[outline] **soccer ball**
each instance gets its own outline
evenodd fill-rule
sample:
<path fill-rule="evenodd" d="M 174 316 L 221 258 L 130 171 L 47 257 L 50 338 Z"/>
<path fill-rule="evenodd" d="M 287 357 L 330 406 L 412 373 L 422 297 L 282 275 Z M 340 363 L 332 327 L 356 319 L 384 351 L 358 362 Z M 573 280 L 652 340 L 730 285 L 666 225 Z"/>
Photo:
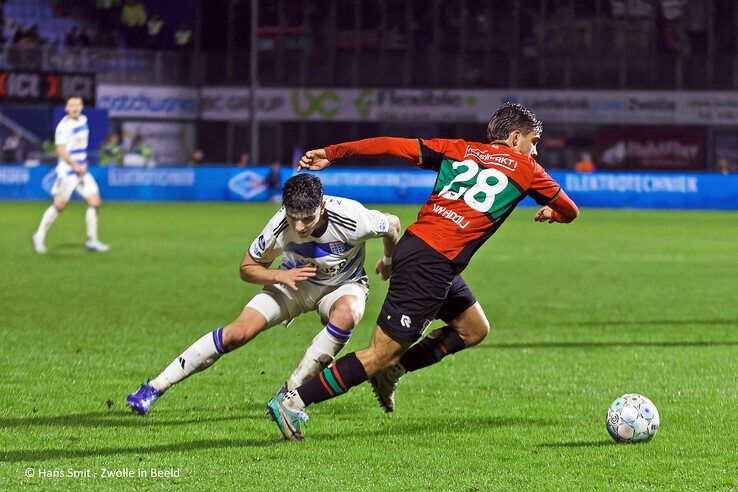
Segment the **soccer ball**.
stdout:
<path fill-rule="evenodd" d="M 653 403 L 647 397 L 637 394 L 625 394 L 614 401 L 608 409 L 606 423 L 607 430 L 614 440 L 620 443 L 632 443 L 649 441 L 656 433 L 659 427 L 660 420 L 658 411 Z"/>

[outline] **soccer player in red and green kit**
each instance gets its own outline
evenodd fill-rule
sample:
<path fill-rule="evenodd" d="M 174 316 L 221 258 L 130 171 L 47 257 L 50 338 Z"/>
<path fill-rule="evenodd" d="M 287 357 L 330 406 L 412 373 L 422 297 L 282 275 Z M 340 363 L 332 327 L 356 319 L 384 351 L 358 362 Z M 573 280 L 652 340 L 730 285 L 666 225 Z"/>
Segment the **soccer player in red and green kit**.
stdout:
<path fill-rule="evenodd" d="M 566 223 L 573 221 L 579 214 L 577 207 L 560 187 L 534 159 L 542 128 L 541 122 L 534 113 L 517 103 L 506 103 L 497 109 L 487 125 L 488 144 L 461 140 L 433 139 L 429 140 L 382 137 L 338 144 L 307 152 L 301 159 L 298 167 L 317 171 L 342 158 L 392 156 L 408 160 L 423 168 L 435 170 L 438 174 L 432 193 L 420 211 L 416 222 L 409 226 L 393 251 L 389 291 L 382 307 L 372 339 L 367 349 L 345 355 L 312 379 L 288 393 L 275 396 L 268 404 L 268 410 L 286 439 L 302 440 L 301 423 L 307 419 L 304 408 L 345 393 L 352 387 L 369 380 L 380 403 L 387 412 L 394 408 L 394 390 L 402 374 L 429 366 L 452 354 L 480 343 L 489 332 L 489 323 L 481 307 L 460 275 L 476 251 L 501 225 L 520 201 L 529 195 L 542 207 L 535 215 L 534 221 Z M 416 343 L 433 319 L 441 319 L 447 324 Z"/>

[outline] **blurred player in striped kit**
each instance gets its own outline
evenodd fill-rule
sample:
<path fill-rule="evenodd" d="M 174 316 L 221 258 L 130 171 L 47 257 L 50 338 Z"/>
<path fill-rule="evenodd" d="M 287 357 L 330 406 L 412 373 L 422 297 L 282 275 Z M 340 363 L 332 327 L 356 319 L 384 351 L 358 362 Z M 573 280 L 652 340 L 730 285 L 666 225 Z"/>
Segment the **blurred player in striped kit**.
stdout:
<path fill-rule="evenodd" d="M 93 176 L 88 172 L 87 151 L 89 136 L 89 129 L 86 116 L 82 114 L 83 106 L 82 97 L 72 96 L 66 100 L 65 110 L 66 114 L 56 127 L 55 138 L 56 151 L 59 157 L 56 172 L 57 176 L 51 191 L 53 203 L 44 213 L 38 228 L 32 238 L 33 247 L 38 254 L 46 253 L 45 238 L 49 229 L 66 205 L 75 191 L 88 202 L 88 208 L 86 212 L 87 240 L 85 245 L 88 250 L 98 252 L 106 252 L 110 247 L 98 240 L 98 208 L 101 203 L 98 185 Z"/>

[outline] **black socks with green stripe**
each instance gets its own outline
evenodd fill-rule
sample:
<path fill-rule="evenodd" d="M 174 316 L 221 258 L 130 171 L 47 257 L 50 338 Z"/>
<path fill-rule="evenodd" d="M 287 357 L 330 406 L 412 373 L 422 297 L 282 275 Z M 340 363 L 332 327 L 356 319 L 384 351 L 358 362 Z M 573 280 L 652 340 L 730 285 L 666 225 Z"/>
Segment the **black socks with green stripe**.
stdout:
<path fill-rule="evenodd" d="M 351 388 L 365 382 L 368 378 L 363 366 L 353 351 L 338 360 L 319 374 L 296 389 L 305 406 L 324 401 L 347 392 Z M 400 362 L 407 372 L 414 371 L 438 362 L 446 356 L 457 352 L 465 348 L 464 342 L 456 331 L 447 326 L 440 329 L 442 333 L 438 337 L 432 338 L 426 337 L 407 351 L 402 357 Z"/>
<path fill-rule="evenodd" d="M 341 358 L 313 378 L 296 389 L 305 406 L 327 400 L 340 395 L 346 392 L 351 388 L 365 382 L 368 378 L 363 366 L 354 352 L 352 352 Z"/>
<path fill-rule="evenodd" d="M 400 359 L 400 363 L 408 373 L 436 363 L 446 356 L 457 352 L 465 348 L 464 342 L 456 331 L 447 326 L 440 329 L 442 331 L 441 335 L 435 338 L 426 337 L 418 343 L 411 347 Z"/>

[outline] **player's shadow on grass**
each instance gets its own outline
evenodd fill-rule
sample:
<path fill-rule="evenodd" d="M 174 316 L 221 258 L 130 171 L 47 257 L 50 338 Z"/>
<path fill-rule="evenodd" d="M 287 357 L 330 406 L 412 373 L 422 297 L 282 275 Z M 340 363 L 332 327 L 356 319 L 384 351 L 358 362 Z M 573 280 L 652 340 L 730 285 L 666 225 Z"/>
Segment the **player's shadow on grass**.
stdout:
<path fill-rule="evenodd" d="M 435 436 L 447 436 L 451 434 L 468 434 L 473 435 L 485 428 L 547 426 L 554 425 L 554 421 L 548 419 L 517 416 L 491 417 L 477 417 L 463 416 L 448 418 L 434 416 L 430 418 L 397 420 L 390 418 L 380 421 L 384 429 L 378 430 L 373 426 L 365 426 L 352 432 L 340 432 L 334 435 L 322 435 L 315 438 L 322 440 L 340 440 L 349 437 L 363 438 L 375 436 L 383 433 L 392 436 L 428 437 Z"/>
<path fill-rule="evenodd" d="M 226 449 L 230 450 L 242 448 L 266 447 L 280 444 L 281 440 L 271 437 L 267 439 L 213 439 L 179 442 L 146 446 L 122 447 L 106 447 L 90 449 L 79 449 L 69 450 L 61 449 L 0 451 L 0 462 L 27 462 L 31 463 L 49 460 L 70 459 L 106 456 L 129 455 L 149 455 L 159 453 L 175 453 L 179 452 L 192 454 L 192 451 L 220 449 Z"/>
<path fill-rule="evenodd" d="M 738 325 L 738 319 L 683 319 L 681 320 L 599 320 L 571 322 L 562 321 L 553 323 L 552 324 L 560 326 L 579 326 L 583 327 L 616 326 L 628 326 L 651 325 L 663 326 L 678 325 L 691 325 L 695 324 L 710 325 Z"/>
<path fill-rule="evenodd" d="M 263 412 L 259 413 L 249 408 L 239 411 L 238 415 L 231 415 L 211 417 L 178 418 L 165 414 L 141 416 L 128 411 L 118 410 L 79 413 L 75 414 L 46 416 L 39 415 L 24 417 L 0 418 L 0 429 L 20 428 L 31 426 L 57 426 L 90 428 L 111 427 L 154 427 L 175 426 L 263 418 Z"/>
<path fill-rule="evenodd" d="M 91 253 L 86 250 L 84 242 L 77 243 L 69 243 L 55 244 L 48 249 L 48 253 L 50 256 L 61 255 L 67 256 L 71 254 L 75 254 L 80 256 L 85 255 L 90 255 Z"/>
<path fill-rule="evenodd" d="M 572 448 L 589 447 L 602 447 L 606 446 L 617 445 L 613 440 L 600 440 L 598 441 L 574 441 L 551 443 L 546 443 L 538 445 L 537 447 L 542 448 L 551 448 L 568 447 Z"/>
<path fill-rule="evenodd" d="M 626 348 L 649 347 L 675 348 L 680 347 L 705 347 L 728 346 L 738 346 L 738 341 L 673 341 L 655 342 L 613 341 L 611 342 L 537 342 L 525 343 L 505 344 L 493 343 L 481 344 L 479 348 L 498 349 L 515 349 L 538 348 L 572 348 L 576 349 L 597 348 Z"/>

